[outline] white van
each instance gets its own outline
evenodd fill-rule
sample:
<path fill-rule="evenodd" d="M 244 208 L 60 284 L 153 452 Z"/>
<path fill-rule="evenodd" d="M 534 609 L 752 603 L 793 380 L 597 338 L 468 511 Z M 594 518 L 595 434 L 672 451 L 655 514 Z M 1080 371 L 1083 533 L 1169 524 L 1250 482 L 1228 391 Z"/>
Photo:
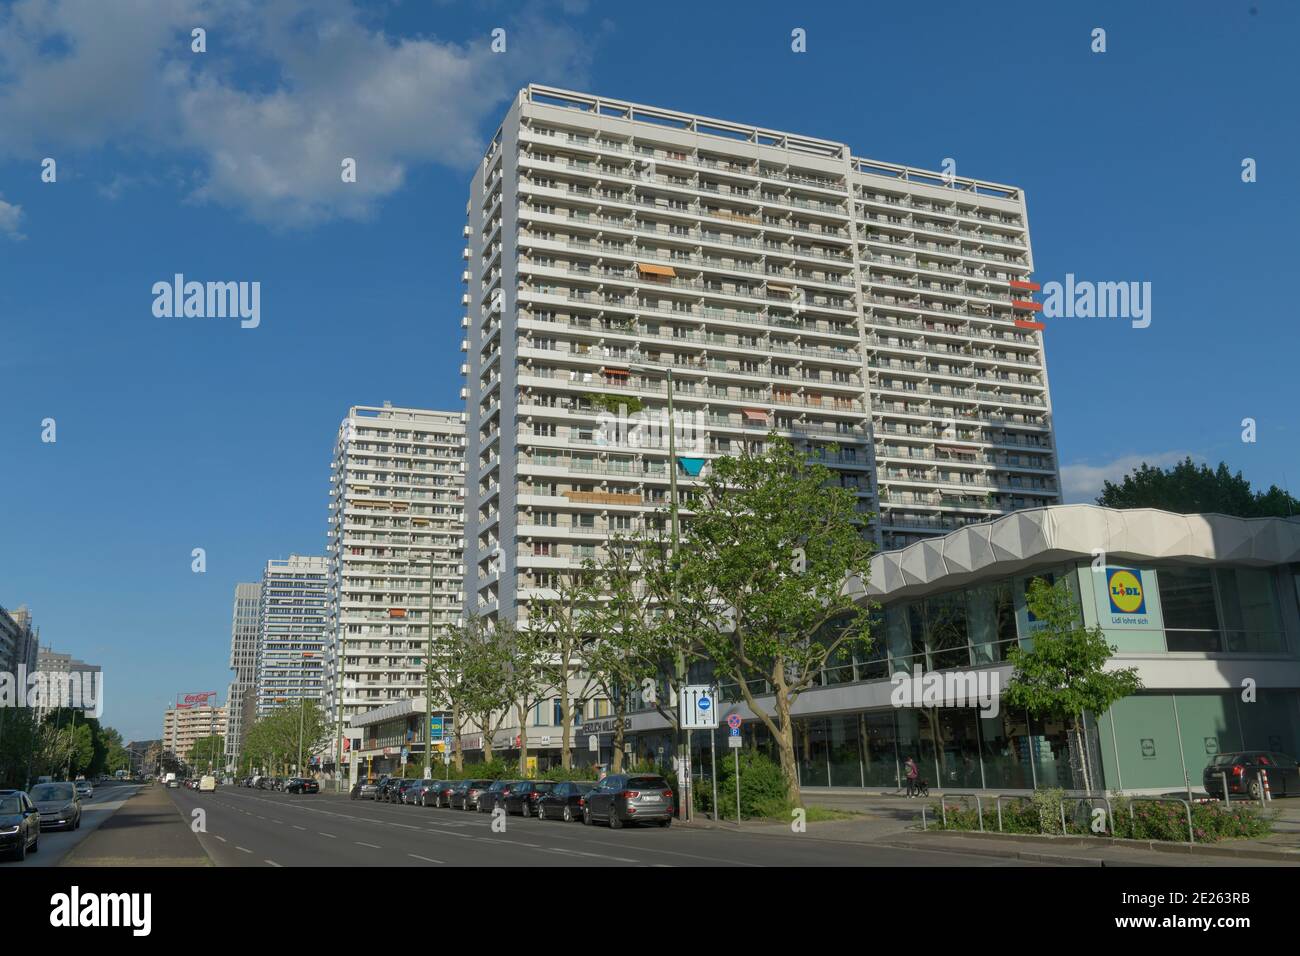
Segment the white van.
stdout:
<path fill-rule="evenodd" d="M 217 788 L 217 781 L 214 775 L 209 774 L 202 777 L 198 787 L 199 792 L 214 792 Z"/>

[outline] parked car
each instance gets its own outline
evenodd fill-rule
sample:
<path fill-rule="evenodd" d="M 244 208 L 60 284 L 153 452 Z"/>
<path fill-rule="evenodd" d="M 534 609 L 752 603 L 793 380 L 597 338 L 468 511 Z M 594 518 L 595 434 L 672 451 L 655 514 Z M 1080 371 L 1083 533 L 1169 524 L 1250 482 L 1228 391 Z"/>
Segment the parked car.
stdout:
<path fill-rule="evenodd" d="M 537 815 L 540 798 L 554 788 L 556 784 L 550 781 L 521 781 L 501 796 L 498 803 L 504 807 L 507 815 L 518 814 L 525 817 Z"/>
<path fill-rule="evenodd" d="M 452 792 L 458 781 L 452 781 L 438 781 L 429 796 L 429 799 L 435 808 L 451 807 L 450 799 Z"/>
<path fill-rule="evenodd" d="M 458 782 L 451 792 L 449 806 L 454 809 L 472 810 L 477 808 L 480 796 L 492 785 L 493 781 L 488 779 L 481 779 L 473 780 L 467 779 Z"/>
<path fill-rule="evenodd" d="M 502 798 L 510 792 L 512 788 L 519 785 L 521 781 L 501 779 L 493 782 L 486 792 L 480 795 L 477 807 L 478 812 L 490 813 L 499 805 Z"/>
<path fill-rule="evenodd" d="M 70 782 L 52 782 L 38 785 L 31 790 L 29 796 L 40 812 L 41 824 L 42 829 L 78 829 L 81 824 L 81 804 L 74 784 Z"/>
<path fill-rule="evenodd" d="M 401 782 L 400 778 L 395 778 L 384 775 L 379 781 L 375 797 L 377 801 L 388 802 L 390 791 L 396 788 Z"/>
<path fill-rule="evenodd" d="M 1261 770 L 1266 772 L 1270 791 L 1273 796 L 1284 796 L 1300 794 L 1300 766 L 1294 757 L 1283 753 L 1259 751 L 1239 751 L 1214 755 L 1203 772 L 1203 787 L 1209 795 L 1222 799 L 1224 787 L 1223 775 L 1226 774 L 1229 794 L 1239 794 L 1257 800 L 1262 798 Z"/>
<path fill-rule="evenodd" d="M 597 788 L 589 792 L 584 799 L 584 823 L 590 825 L 601 821 L 616 829 L 627 823 L 655 822 L 664 828 L 671 825 L 674 811 L 673 792 L 664 778 L 658 775 L 638 774 L 616 774 L 605 777 Z"/>
<path fill-rule="evenodd" d="M 427 778 L 416 780 L 415 784 L 407 793 L 407 802 L 427 808 L 432 800 L 434 791 L 443 782 Z"/>
<path fill-rule="evenodd" d="M 350 792 L 351 799 L 374 799 L 378 788 L 378 782 L 372 779 L 359 779 Z"/>
<path fill-rule="evenodd" d="M 300 794 L 319 793 L 319 785 L 317 781 L 311 778 L 294 777 L 287 780 L 284 786 L 284 792 L 291 794 Z"/>
<path fill-rule="evenodd" d="M 400 781 L 392 793 L 391 802 L 406 804 L 410 803 L 415 789 L 421 783 L 417 777 L 412 779 L 404 779 Z"/>
<path fill-rule="evenodd" d="M 87 800 L 93 797 L 94 788 L 91 782 L 86 780 L 75 781 L 75 785 L 79 796 L 82 800 Z"/>
<path fill-rule="evenodd" d="M 568 823 L 583 819 L 584 796 L 599 785 L 593 781 L 568 781 L 555 784 L 551 789 L 541 794 L 537 801 L 537 812 L 539 819 L 561 819 Z"/>
<path fill-rule="evenodd" d="M 38 852 L 41 826 L 41 814 L 26 792 L 16 790 L 0 790 L 0 853 L 8 854 L 17 861 L 25 860 L 27 852 Z"/>

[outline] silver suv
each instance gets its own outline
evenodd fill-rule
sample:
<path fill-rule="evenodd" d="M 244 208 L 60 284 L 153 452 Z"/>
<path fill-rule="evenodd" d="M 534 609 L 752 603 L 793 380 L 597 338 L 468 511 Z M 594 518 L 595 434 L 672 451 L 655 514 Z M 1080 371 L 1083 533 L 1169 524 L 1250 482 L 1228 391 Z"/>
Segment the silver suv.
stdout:
<path fill-rule="evenodd" d="M 667 781 L 662 776 L 646 774 L 618 774 L 605 777 L 596 788 L 586 795 L 583 810 L 583 822 L 588 825 L 603 821 L 613 828 L 620 828 L 626 823 L 653 822 L 663 827 L 670 827 L 674 814 L 674 794 Z"/>

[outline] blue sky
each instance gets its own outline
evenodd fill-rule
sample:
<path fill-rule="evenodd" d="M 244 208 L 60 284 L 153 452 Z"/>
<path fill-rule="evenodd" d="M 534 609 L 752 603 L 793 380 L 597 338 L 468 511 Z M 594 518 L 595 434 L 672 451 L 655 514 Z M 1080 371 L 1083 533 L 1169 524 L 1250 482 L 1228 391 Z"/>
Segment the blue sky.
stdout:
<path fill-rule="evenodd" d="M 130 738 L 158 737 L 163 706 L 179 692 L 226 689 L 233 584 L 257 578 L 266 558 L 324 551 L 330 446 L 348 406 L 383 402 L 458 409 L 460 232 L 470 170 L 517 88 L 531 80 L 843 141 L 861 156 L 935 169 L 951 156 L 960 174 L 1020 185 L 1026 190 L 1038 280 L 1150 281 L 1153 324 L 1140 330 L 1121 320 L 1060 319 L 1046 330 L 1048 359 L 1066 487 L 1074 501 L 1143 459 L 1165 463 L 1186 454 L 1239 468 L 1258 486 L 1300 482 L 1293 310 L 1284 307 L 1295 272 L 1298 6 L 1278 0 L 1069 4 L 1021 2 L 688 4 L 563 3 L 129 0 L 115 2 L 0 1 L 0 605 L 31 605 L 46 644 L 105 666 L 108 721 Z M 200 280 L 261 281 L 261 327 L 242 331 L 234 321 L 155 319 L 151 286 L 179 272 Z M 340 185 L 339 156 L 359 158 L 360 182 Z M 191 27 L 208 29 L 207 53 L 190 52 Z M 57 183 L 40 182 L 41 158 L 57 159 Z M 1242 444 L 1241 419 L 1258 420 L 1258 442 Z M 506 29 L 507 53 L 487 49 L 493 28 Z M 1258 161 L 1258 183 L 1241 183 L 1244 157 Z M 194 547 L 207 549 L 207 573 L 190 572 Z M 1106 53 L 1089 51 L 1093 27 L 1106 29 Z M 57 443 L 41 443 L 41 421 L 57 420 Z M 793 28 L 807 30 L 807 53 L 790 51 Z"/>

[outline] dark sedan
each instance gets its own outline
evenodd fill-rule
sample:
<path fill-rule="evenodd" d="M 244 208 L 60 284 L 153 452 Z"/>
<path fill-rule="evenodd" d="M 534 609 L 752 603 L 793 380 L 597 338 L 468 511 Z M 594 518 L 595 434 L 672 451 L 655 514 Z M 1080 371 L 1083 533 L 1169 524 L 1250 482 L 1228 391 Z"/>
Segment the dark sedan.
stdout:
<path fill-rule="evenodd" d="M 29 793 L 30 798 L 40 811 L 41 825 L 42 829 L 78 829 L 81 824 L 81 803 L 73 783 L 69 782 L 53 782 L 36 785 Z"/>
<path fill-rule="evenodd" d="M 427 807 L 433 804 L 436 792 L 448 782 L 425 778 L 418 781 L 408 794 L 408 802 L 412 804 Z"/>
<path fill-rule="evenodd" d="M 456 786 L 457 781 L 439 781 L 435 787 L 430 791 L 428 798 L 434 807 L 442 808 L 451 806 L 451 796 L 452 792 Z"/>
<path fill-rule="evenodd" d="M 1263 778 L 1261 771 L 1266 774 L 1270 793 L 1274 796 L 1288 796 L 1300 793 L 1300 767 L 1294 757 L 1282 753 L 1258 751 L 1240 751 L 1214 755 L 1203 772 L 1203 786 L 1209 796 L 1224 797 L 1224 778 L 1226 774 L 1228 794 L 1239 794 L 1255 800 L 1261 799 L 1263 794 Z"/>
<path fill-rule="evenodd" d="M 538 819 L 561 819 L 567 822 L 573 822 L 581 819 L 583 815 L 584 797 L 599 785 L 593 781 L 570 781 L 556 784 L 547 792 L 543 793 L 537 802 Z"/>
<path fill-rule="evenodd" d="M 449 806 L 454 809 L 469 810 L 476 809 L 481 795 L 492 785 L 493 781 L 488 779 L 472 780 L 467 779 L 458 782 L 451 792 Z"/>
<path fill-rule="evenodd" d="M 404 780 L 400 783 L 392 797 L 392 801 L 397 803 L 408 804 L 413 803 L 417 790 L 423 783 L 419 778 Z"/>
<path fill-rule="evenodd" d="M 525 817 L 537 815 L 540 799 L 557 785 L 549 781 L 522 781 L 500 797 L 499 804 L 504 807 L 507 815 L 518 814 Z"/>
<path fill-rule="evenodd" d="M 479 812 L 490 813 L 500 805 L 503 798 L 515 787 L 520 785 L 522 781 L 506 780 L 498 780 L 493 782 L 487 791 L 480 796 L 477 808 Z"/>
<path fill-rule="evenodd" d="M 317 781 L 310 778 L 291 778 L 285 783 L 284 792 L 291 794 L 312 794 L 319 793 L 320 789 Z"/>
<path fill-rule="evenodd" d="M 0 790 L 0 851 L 18 861 L 24 860 L 27 852 L 38 852 L 41 826 L 40 812 L 25 792 L 14 790 Z"/>
<path fill-rule="evenodd" d="M 383 802 L 389 802 L 391 799 L 391 795 L 402 782 L 401 778 L 385 777 L 380 779 L 374 799 Z"/>
<path fill-rule="evenodd" d="M 614 830 L 628 823 L 654 822 L 663 827 L 671 826 L 674 810 L 673 792 L 664 778 L 657 775 L 635 774 L 617 774 L 608 776 L 585 797 L 584 823 L 606 822 Z"/>

